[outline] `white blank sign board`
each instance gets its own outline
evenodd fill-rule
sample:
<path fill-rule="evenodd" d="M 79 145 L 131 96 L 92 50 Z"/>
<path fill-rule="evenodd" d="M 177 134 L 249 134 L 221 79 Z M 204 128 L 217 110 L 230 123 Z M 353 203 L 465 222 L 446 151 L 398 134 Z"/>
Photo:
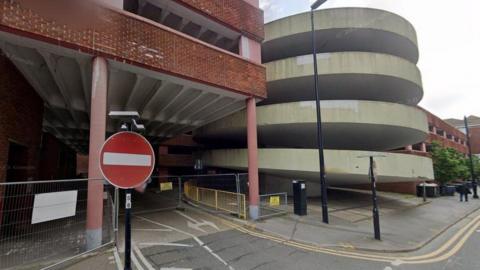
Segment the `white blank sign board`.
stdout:
<path fill-rule="evenodd" d="M 68 217 L 75 216 L 76 211 L 77 197 L 77 191 L 76 190 L 72 191 L 56 192 L 49 193 L 37 194 L 35 195 L 34 204 L 31 223 L 34 224 L 63 218 Z"/>

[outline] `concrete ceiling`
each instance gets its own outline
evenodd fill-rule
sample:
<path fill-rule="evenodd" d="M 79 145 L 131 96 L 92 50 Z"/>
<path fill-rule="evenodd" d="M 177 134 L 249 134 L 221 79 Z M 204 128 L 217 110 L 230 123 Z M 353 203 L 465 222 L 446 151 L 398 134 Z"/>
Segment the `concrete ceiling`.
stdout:
<path fill-rule="evenodd" d="M 241 34 L 190 9 L 189 9 L 175 1 L 155 0 L 140 0 L 137 10 L 131 10 L 139 15 L 162 24 L 208 43 L 232 52 L 238 52 L 239 48 L 239 39 Z"/>
<path fill-rule="evenodd" d="M 153 140 L 160 140 L 191 131 L 201 126 L 237 111 L 245 107 L 245 96 L 222 89 L 187 80 L 150 70 L 114 61 L 109 61 L 108 110 L 134 110 L 139 112 L 141 116 L 141 122 L 146 125 L 146 135 Z M 92 63 L 92 56 L 84 53 L 5 33 L 0 33 L 0 48 L 15 65 L 34 88 L 45 103 L 44 129 L 63 141 L 77 151 L 84 153 L 88 152 L 89 123 Z M 108 120 L 107 125 L 107 132 L 112 133 L 118 130 L 120 122 Z"/>

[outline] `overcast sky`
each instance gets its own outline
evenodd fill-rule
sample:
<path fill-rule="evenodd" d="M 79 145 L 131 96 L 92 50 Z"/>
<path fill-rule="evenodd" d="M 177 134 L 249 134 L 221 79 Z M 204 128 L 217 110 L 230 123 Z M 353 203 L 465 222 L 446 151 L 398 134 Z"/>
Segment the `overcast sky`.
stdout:
<path fill-rule="evenodd" d="M 329 0 L 320 8 L 345 7 L 369 7 L 387 10 L 395 13 L 405 18 L 412 23 L 416 30 L 419 44 L 420 58 L 418 65 L 422 73 L 424 92 L 424 98 L 420 105 L 442 118 L 461 118 L 465 115 L 480 115 L 480 2 L 475 0 L 456 0 L 452 2 L 433 0 Z M 312 0 L 260 0 L 261 6 L 265 11 L 265 18 L 266 22 L 294 14 L 307 11 Z"/>

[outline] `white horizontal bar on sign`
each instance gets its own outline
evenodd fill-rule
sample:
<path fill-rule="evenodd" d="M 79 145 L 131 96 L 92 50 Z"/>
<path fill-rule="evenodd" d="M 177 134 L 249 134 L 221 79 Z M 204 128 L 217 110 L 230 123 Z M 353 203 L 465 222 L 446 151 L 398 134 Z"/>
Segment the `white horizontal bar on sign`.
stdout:
<path fill-rule="evenodd" d="M 151 166 L 151 156 L 149 155 L 132 154 L 120 153 L 105 152 L 103 156 L 103 164 L 106 165 L 130 166 Z"/>

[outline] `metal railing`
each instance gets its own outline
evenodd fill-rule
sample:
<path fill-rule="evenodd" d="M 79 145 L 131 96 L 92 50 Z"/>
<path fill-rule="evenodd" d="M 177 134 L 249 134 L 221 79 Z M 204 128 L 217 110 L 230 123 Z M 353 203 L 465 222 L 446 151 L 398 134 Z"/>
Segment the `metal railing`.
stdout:
<path fill-rule="evenodd" d="M 184 193 L 187 199 L 192 201 L 215 209 L 216 210 L 220 210 L 237 215 L 241 218 L 246 219 L 247 215 L 246 210 L 246 198 L 245 194 L 230 192 L 221 190 L 198 187 L 187 181 L 184 185 Z"/>
<path fill-rule="evenodd" d="M 283 215 L 288 213 L 288 195 L 285 191 L 284 193 L 276 193 L 260 195 L 259 218 L 259 219 L 263 219 L 276 216 Z"/>
<path fill-rule="evenodd" d="M 73 179 L 67 180 L 35 181 L 0 183 L 0 269 L 13 268 L 27 268 L 37 269 L 51 265 L 89 250 L 86 247 L 86 224 L 88 185 L 88 181 L 100 181 L 104 183 L 103 179 Z M 104 184 L 102 244 L 113 243 L 115 218 L 113 199 L 115 192 L 112 186 Z"/>

